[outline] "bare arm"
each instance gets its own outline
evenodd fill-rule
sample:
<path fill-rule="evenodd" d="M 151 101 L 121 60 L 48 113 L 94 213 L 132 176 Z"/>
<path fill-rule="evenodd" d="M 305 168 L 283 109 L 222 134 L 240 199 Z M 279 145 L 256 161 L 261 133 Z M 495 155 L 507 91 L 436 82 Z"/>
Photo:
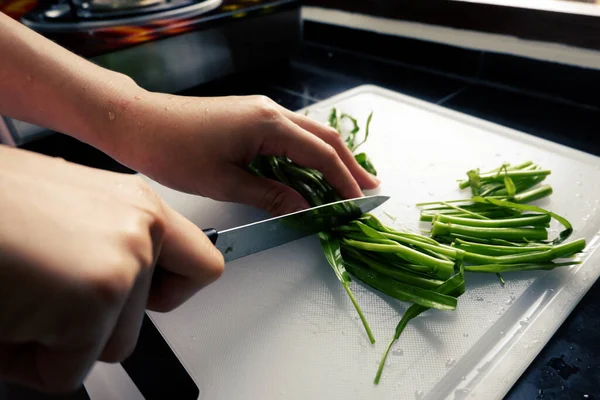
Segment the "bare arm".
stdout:
<path fill-rule="evenodd" d="M 72 53 L 8 17 L 0 12 L 0 105 L 0 114 L 26 121 L 74 136 L 93 145 L 103 147 L 108 135 L 101 135 L 102 131 L 114 129 L 110 117 L 115 115 L 117 109 L 126 108 L 135 94 L 144 91 L 134 81 L 125 75 L 102 68 Z"/>

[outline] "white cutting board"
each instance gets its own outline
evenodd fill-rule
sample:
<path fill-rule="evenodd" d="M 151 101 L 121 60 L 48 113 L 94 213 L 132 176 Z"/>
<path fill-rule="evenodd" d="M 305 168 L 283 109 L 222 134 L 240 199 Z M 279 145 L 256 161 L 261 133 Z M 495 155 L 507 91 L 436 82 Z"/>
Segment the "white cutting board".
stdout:
<path fill-rule="evenodd" d="M 376 191 L 392 198 L 375 212 L 385 223 L 394 224 L 383 212 L 396 216 L 397 225 L 419 230 L 417 202 L 468 196 L 458 190 L 456 182 L 470 168 L 490 169 L 506 161 L 515 163 L 530 159 L 553 171 L 547 182 L 554 186 L 555 195 L 539 203 L 568 218 L 576 226 L 572 238 L 586 237 L 589 245 L 582 265 L 553 271 L 504 274 L 507 284 L 503 288 L 494 275 L 467 274 L 467 293 L 460 298 L 456 312 L 429 311 L 411 322 L 392 351 L 379 387 L 372 383 L 380 357 L 407 305 L 377 294 L 355 282 L 352 287 L 378 342 L 371 346 L 351 304 L 323 256 L 316 238 L 311 237 L 229 263 L 223 276 L 172 313 L 150 315 L 199 386 L 201 399 L 427 399 L 502 398 L 600 274 L 600 251 L 596 249 L 600 236 L 600 158 L 596 157 L 374 86 L 361 86 L 311 106 L 309 116 L 325 121 L 332 106 L 357 117 L 363 127 L 369 112 L 374 111 L 369 140 L 363 149 L 372 159 L 384 184 Z M 151 182 L 169 204 L 201 227 L 222 229 L 266 218 L 266 214 L 241 205 L 225 204 L 176 192 Z"/>

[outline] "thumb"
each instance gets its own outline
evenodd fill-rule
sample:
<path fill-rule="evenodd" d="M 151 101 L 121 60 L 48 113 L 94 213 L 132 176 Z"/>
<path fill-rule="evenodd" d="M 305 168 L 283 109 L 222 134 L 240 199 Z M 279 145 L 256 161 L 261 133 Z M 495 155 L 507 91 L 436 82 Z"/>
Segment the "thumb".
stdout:
<path fill-rule="evenodd" d="M 296 191 L 290 187 L 274 180 L 256 176 L 240 168 L 233 168 L 222 175 L 227 179 L 224 184 L 230 200 L 263 209 L 272 215 L 278 216 L 302 210 L 310 207 L 307 201 Z"/>

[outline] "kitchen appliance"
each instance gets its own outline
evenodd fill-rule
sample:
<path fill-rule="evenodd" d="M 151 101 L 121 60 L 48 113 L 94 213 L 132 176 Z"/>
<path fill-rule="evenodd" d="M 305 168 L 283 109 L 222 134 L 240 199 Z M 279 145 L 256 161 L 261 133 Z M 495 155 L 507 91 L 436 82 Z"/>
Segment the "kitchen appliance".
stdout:
<path fill-rule="evenodd" d="M 129 75 L 141 86 L 149 90 L 173 93 L 249 68 L 259 68 L 290 57 L 301 37 L 300 0 L 0 0 L 0 10 L 34 30 L 72 51 L 102 66 Z M 20 121 L 4 117 L 0 119 L 0 143 L 18 146 L 48 133 L 45 129 Z"/>

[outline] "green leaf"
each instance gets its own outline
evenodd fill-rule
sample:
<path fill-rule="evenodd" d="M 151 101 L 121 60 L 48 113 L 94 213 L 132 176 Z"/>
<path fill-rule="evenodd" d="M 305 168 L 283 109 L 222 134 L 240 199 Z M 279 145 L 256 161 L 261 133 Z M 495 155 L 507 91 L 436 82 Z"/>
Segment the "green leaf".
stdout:
<path fill-rule="evenodd" d="M 375 385 L 379 383 L 387 357 L 392 346 L 399 338 L 409 321 L 413 319 L 425 311 L 429 309 L 429 308 L 414 303 L 411 307 L 409 307 L 401 319 L 396 328 L 395 333 L 385 350 L 379 365 L 376 376 L 374 380 Z M 434 290 L 442 294 L 450 295 L 456 298 L 463 294 L 465 292 L 464 269 L 462 263 L 459 267 L 459 272 L 454 275 Z"/>
<path fill-rule="evenodd" d="M 371 161 L 366 154 L 366 153 L 363 152 L 358 154 L 354 156 L 359 165 L 361 165 L 365 170 L 373 175 L 377 176 L 377 171 Z"/>
<path fill-rule="evenodd" d="M 328 262 L 333 269 L 340 282 L 347 283 L 351 281 L 350 277 L 344 266 L 344 262 L 341 254 L 340 241 L 327 232 L 320 232 L 318 235 L 325 256 Z"/>
<path fill-rule="evenodd" d="M 329 233 L 325 232 L 322 232 L 318 234 L 325 257 L 337 276 L 354 306 L 362 322 L 371 343 L 375 343 L 375 338 L 360 306 L 356 300 L 349 286 L 351 279 L 345 268 L 343 259 L 341 253 L 340 244 L 338 240 Z"/>
<path fill-rule="evenodd" d="M 365 136 L 362 142 L 361 142 L 357 145 L 350 148 L 352 152 L 354 152 L 363 144 L 367 141 L 369 134 L 370 125 L 372 118 L 373 114 L 373 110 L 369 115 L 367 119 L 365 131 Z"/>

